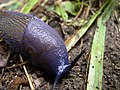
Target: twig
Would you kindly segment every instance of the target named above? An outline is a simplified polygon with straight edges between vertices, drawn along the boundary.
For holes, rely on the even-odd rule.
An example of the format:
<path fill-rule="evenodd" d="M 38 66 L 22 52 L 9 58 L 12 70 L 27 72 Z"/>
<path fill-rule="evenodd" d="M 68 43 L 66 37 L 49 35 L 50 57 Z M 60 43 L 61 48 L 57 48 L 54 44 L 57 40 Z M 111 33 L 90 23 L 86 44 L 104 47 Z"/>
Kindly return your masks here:
<path fill-rule="evenodd" d="M 85 19 L 88 17 L 91 6 L 91 0 L 89 0 L 89 4 L 84 18 Z"/>
<path fill-rule="evenodd" d="M 69 23 L 65 23 L 68 25 L 72 25 L 80 15 L 83 9 L 84 4 L 84 0 L 82 0 L 81 6 L 79 11 L 76 16 L 73 20 L 73 21 Z"/>
<path fill-rule="evenodd" d="M 33 86 L 31 78 L 27 71 L 26 67 L 25 66 L 24 64 L 23 67 L 23 68 L 28 79 L 31 90 L 35 90 L 34 86 Z M 22 56 L 20 55 L 19 56 L 22 63 L 23 61 Z"/>
<path fill-rule="evenodd" d="M 14 66 L 5 67 L 7 68 L 5 69 L 9 69 L 21 66 L 26 64 L 28 62 L 23 62 Z"/>
<path fill-rule="evenodd" d="M 81 7 L 78 13 L 74 19 L 74 21 L 78 18 L 81 13 L 83 9 L 83 4 L 84 6 L 83 2 L 84 4 L 84 0 L 82 0 Z"/>

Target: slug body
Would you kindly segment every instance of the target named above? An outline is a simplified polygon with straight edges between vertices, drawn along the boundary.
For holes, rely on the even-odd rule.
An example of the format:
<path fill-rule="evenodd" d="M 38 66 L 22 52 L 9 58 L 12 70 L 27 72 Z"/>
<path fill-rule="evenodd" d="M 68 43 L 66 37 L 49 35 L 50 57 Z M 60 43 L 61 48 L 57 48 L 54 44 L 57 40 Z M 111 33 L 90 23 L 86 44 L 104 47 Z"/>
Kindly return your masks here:
<path fill-rule="evenodd" d="M 23 57 L 28 58 L 30 57 L 31 61 L 34 66 L 42 68 L 46 74 L 47 73 L 50 76 L 55 77 L 54 85 L 53 88 L 54 88 L 58 81 L 60 77 L 69 71 L 75 64 L 82 53 L 71 63 L 69 63 L 68 59 L 68 55 L 64 42 L 57 32 L 48 25 L 36 17 L 34 16 L 21 13 L 17 12 L 9 11 L 0 11 L 0 37 L 16 52 L 20 53 Z"/>
<path fill-rule="evenodd" d="M 32 63 L 35 66 L 40 67 L 48 74 L 50 74 L 50 76 L 55 76 L 64 71 L 69 65 L 68 56 L 66 48 L 64 44 L 64 42 L 57 32 L 50 27 L 50 26 L 46 24 L 36 17 L 31 15 L 28 15 L 16 12 L 6 11 L 0 11 L 0 35 L 13 50 L 19 53 L 24 56 L 31 57 Z"/>
<path fill-rule="evenodd" d="M 43 22 L 39 19 L 35 17 L 33 17 L 29 22 L 24 34 L 23 44 L 26 51 L 29 51 L 30 48 L 32 59 L 33 66 L 34 65 L 38 67 L 40 66 L 41 67 L 50 75 L 54 76 L 58 75 L 58 74 L 63 72 L 65 68 L 67 68 L 69 65 L 68 56 L 66 48 L 62 39 L 55 30 L 54 30 L 49 26 Z"/>

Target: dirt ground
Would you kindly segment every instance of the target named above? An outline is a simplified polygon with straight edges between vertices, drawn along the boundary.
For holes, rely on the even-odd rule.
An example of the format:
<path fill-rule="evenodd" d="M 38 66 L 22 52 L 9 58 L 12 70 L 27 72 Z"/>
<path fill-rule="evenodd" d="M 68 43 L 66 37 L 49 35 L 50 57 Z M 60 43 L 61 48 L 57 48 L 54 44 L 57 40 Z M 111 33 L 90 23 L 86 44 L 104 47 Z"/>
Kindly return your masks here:
<path fill-rule="evenodd" d="M 120 13 L 120 6 L 117 6 L 112 14 L 111 18 L 110 18 L 106 24 L 107 29 L 105 43 L 104 61 L 103 72 L 103 90 L 120 90 Z M 70 61 L 72 61 L 84 47 L 86 47 L 86 51 L 82 56 L 75 66 L 71 71 L 70 74 L 60 80 L 59 84 L 57 86 L 57 90 L 86 90 L 87 79 L 90 53 L 92 42 L 96 26 L 95 22 L 89 29 L 79 42 L 70 50 L 69 55 Z M 7 62 L 7 68 L 0 69 L 0 75 L 1 79 L 0 84 L 0 90 L 17 90 L 18 87 L 21 87 L 16 84 L 17 82 L 16 78 L 16 77 L 20 79 L 19 80 L 23 81 L 24 83 L 22 86 L 22 90 L 30 90 L 30 88 L 27 80 L 23 70 L 23 67 L 21 66 L 13 68 L 8 68 L 10 66 L 12 66 L 16 64 L 19 64 L 20 62 L 18 55 L 16 53 L 12 53 L 12 54 L 9 59 L 8 64 Z M 42 17 L 45 15 L 47 15 L 49 19 L 50 17 L 48 24 L 59 32 L 63 39 L 65 40 L 69 37 L 75 34 L 76 31 L 78 27 L 69 26 L 65 25 L 62 25 L 63 21 L 61 21 L 59 16 L 54 13 L 47 12 L 46 14 L 44 11 L 45 9 L 38 6 L 32 10 L 32 13 L 36 16 L 41 18 Z M 27 65 L 28 73 L 32 76 L 33 82 L 35 86 L 36 90 L 50 90 L 52 86 L 52 82 L 51 84 L 50 81 L 45 79 L 42 72 L 39 70 L 35 68 L 29 63 L 27 63 Z M 62 29 L 65 33 L 66 34 L 63 34 Z M 16 81 L 16 82 L 12 83 L 10 82 L 15 81 Z M 81 45 L 82 42 L 82 47 Z"/>

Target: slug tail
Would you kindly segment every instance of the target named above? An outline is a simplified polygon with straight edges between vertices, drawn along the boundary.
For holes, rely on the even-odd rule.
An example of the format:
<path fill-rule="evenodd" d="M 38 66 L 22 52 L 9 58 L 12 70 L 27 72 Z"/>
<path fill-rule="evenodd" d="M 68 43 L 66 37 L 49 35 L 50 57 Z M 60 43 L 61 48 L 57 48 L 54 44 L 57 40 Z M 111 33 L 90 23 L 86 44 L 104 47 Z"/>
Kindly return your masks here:
<path fill-rule="evenodd" d="M 85 47 L 81 52 L 80 54 L 79 52 L 79 54 L 71 63 L 69 70 L 70 70 L 74 67 L 76 63 L 83 54 L 85 51 Z"/>

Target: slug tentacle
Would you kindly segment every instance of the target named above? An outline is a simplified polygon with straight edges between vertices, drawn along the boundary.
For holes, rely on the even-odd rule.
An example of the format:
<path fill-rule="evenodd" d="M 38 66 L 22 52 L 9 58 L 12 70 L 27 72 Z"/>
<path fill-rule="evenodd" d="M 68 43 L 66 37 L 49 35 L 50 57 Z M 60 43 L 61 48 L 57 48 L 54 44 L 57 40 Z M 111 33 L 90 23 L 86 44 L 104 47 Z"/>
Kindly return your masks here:
<path fill-rule="evenodd" d="M 70 66 L 69 69 L 70 70 L 74 67 L 76 63 L 83 54 L 84 53 L 85 53 L 86 48 L 85 48 L 81 51 L 82 52 L 78 54 L 76 58 L 72 61 Z"/>

